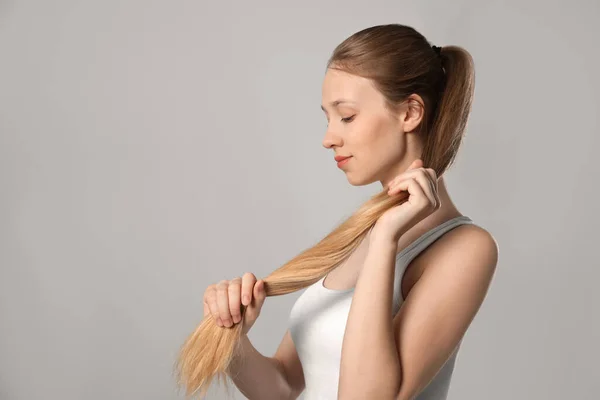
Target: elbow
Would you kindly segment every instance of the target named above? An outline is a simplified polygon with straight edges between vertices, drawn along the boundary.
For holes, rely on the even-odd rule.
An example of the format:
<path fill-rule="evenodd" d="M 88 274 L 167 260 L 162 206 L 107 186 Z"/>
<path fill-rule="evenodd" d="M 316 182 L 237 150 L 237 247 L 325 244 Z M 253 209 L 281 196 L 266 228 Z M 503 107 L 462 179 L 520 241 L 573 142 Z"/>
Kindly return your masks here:
<path fill-rule="evenodd" d="M 303 391 L 305 389 L 301 388 L 297 389 L 288 385 L 285 390 L 283 395 L 280 398 L 280 400 L 296 400 L 300 395 Z"/>
<path fill-rule="evenodd" d="M 415 388 L 414 386 L 408 385 L 400 385 L 399 389 L 396 393 L 394 400 L 415 400 L 416 397 L 419 392 Z"/>
<path fill-rule="evenodd" d="M 379 367 L 376 375 L 367 375 L 364 370 L 362 373 L 357 373 L 352 376 L 346 376 L 345 379 L 341 379 L 338 389 L 338 400 L 363 399 L 397 400 L 405 397 L 398 397 L 404 395 L 404 391 L 402 385 L 401 373 L 396 362 L 390 367 Z"/>

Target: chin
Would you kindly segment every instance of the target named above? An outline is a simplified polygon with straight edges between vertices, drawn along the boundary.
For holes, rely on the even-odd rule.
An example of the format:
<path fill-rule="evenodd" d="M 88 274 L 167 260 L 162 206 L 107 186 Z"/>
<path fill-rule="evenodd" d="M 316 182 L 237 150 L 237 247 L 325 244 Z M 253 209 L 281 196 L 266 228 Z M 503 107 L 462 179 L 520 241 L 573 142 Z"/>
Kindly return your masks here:
<path fill-rule="evenodd" d="M 353 174 L 352 172 L 346 172 L 346 177 L 349 183 L 353 186 L 363 186 L 368 185 L 376 181 L 378 181 L 377 180 L 373 178 L 369 178 L 368 176 Z"/>

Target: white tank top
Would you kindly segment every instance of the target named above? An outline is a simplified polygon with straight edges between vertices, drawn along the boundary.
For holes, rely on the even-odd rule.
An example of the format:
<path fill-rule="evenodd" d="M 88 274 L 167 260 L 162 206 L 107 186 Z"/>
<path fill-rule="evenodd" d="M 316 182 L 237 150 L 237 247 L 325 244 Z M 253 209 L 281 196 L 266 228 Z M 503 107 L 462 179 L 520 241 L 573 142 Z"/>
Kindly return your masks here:
<path fill-rule="evenodd" d="M 300 398 L 306 400 L 336 400 L 337 396 L 343 337 L 352 299 L 353 288 L 342 290 L 328 289 L 323 284 L 324 278 L 304 289 L 294 304 L 290 312 L 288 324 L 303 370 L 306 387 Z M 474 222 L 469 217 L 460 215 L 437 226 L 425 233 L 397 254 L 393 297 L 392 318 L 398 312 L 403 301 L 401 290 L 401 282 L 406 268 L 415 257 L 443 234 L 460 225 Z M 419 400 L 442 400 L 446 399 L 459 345 L 430 383 L 415 399 Z"/>

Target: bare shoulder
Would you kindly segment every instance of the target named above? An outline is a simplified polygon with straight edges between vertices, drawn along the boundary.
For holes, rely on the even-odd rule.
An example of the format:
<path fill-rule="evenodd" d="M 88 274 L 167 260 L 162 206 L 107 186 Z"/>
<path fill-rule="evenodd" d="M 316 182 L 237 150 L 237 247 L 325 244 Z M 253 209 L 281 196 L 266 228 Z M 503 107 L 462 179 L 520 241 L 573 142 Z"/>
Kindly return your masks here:
<path fill-rule="evenodd" d="M 498 261 L 499 246 L 492 234 L 477 224 L 464 224 L 450 230 L 430 245 L 411 262 L 411 267 L 406 271 L 406 275 L 402 286 L 403 296 L 406 297 L 414 285 L 427 269 L 456 268 L 470 268 L 477 271 L 486 277 L 488 281 L 492 278 Z"/>
<path fill-rule="evenodd" d="M 476 224 L 465 224 L 457 227 L 444 234 L 440 238 L 430 245 L 427 251 L 423 252 L 417 263 L 422 271 L 427 268 L 440 263 L 443 260 L 450 260 L 457 265 L 464 263 L 479 265 L 483 268 L 488 268 L 494 270 L 497 264 L 499 252 L 499 246 L 493 235 L 488 231 L 482 227 Z"/>

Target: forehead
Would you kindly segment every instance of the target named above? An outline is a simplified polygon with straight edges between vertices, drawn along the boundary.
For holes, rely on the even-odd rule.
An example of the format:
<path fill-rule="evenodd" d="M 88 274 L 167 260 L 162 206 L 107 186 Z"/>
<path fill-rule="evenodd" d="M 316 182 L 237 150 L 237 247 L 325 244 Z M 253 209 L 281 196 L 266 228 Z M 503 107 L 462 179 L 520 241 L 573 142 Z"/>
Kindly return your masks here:
<path fill-rule="evenodd" d="M 324 77 L 322 87 L 322 107 L 327 108 L 332 107 L 332 103 L 341 100 L 346 100 L 354 102 L 358 104 L 376 100 L 380 100 L 377 92 L 370 79 L 347 73 L 336 69 L 328 68 Z"/>

